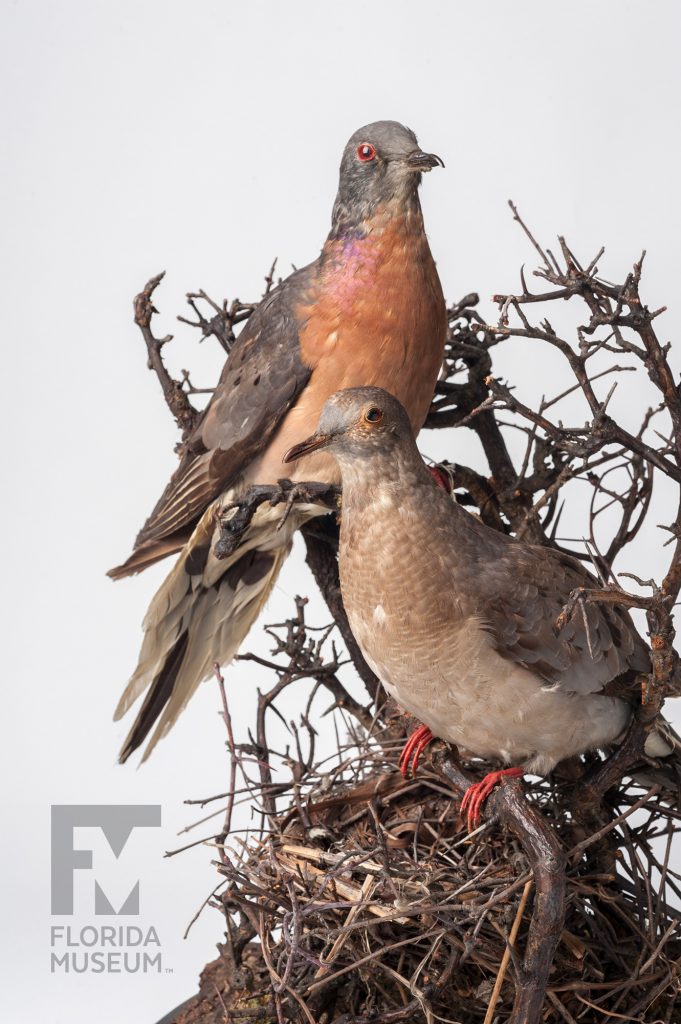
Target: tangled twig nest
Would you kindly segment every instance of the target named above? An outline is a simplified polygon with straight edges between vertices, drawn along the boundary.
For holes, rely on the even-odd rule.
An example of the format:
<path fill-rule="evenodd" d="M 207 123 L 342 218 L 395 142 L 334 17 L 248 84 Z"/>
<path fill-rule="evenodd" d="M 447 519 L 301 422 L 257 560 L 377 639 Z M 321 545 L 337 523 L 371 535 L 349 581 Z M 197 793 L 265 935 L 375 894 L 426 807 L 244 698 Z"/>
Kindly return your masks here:
<path fill-rule="evenodd" d="M 287 756 L 291 776 L 284 801 L 268 770 L 277 755 L 257 744 L 235 745 L 230 726 L 227 745 L 264 824 L 247 839 L 217 837 L 218 869 L 226 884 L 214 904 L 224 912 L 228 928 L 220 958 L 205 971 L 203 989 L 177 1022 L 241 1021 L 379 1024 L 395 1021 L 438 1021 L 484 1024 L 510 1019 L 536 902 L 534 876 L 523 842 L 496 820 L 488 820 L 470 835 L 459 815 L 460 794 L 448 782 L 447 765 L 460 766 L 441 748 L 425 761 L 415 779 L 403 779 L 397 764 L 407 720 L 385 707 L 369 729 L 346 717 L 347 736 L 332 756 L 312 761 L 297 742 Z M 681 876 L 670 867 L 670 852 L 681 814 L 664 799 L 654 775 L 609 791 L 601 809 L 579 813 L 581 778 L 592 766 L 585 759 L 527 787 L 527 802 L 549 821 L 562 850 L 566 881 L 565 916 L 549 975 L 542 1020 L 560 1022 L 616 1019 L 671 1022 L 680 1019 L 678 972 L 681 950 L 678 922 Z M 272 693 L 305 677 L 337 681 L 338 659 L 321 659 L 326 634 L 310 640 L 300 599 L 296 616 L 273 633 L 282 661 L 274 687 L 260 696 L 260 708 L 272 706 Z M 479 775 L 481 762 L 463 759 L 463 768 Z M 315 684 L 303 725 L 323 684 Z M 519 783 L 511 783 L 520 803 L 527 806 Z"/>

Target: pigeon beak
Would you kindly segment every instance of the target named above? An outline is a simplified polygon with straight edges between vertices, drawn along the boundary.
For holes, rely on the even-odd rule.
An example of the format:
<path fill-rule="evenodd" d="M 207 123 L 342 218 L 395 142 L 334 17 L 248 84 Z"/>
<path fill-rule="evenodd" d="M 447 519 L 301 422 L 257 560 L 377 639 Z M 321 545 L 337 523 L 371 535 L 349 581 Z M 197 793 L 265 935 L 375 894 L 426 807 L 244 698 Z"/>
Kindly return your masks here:
<path fill-rule="evenodd" d="M 436 166 L 445 167 L 444 163 L 440 157 L 434 154 L 425 153 L 419 150 L 410 153 L 406 160 L 406 165 L 411 170 L 419 172 L 427 172 Z"/>
<path fill-rule="evenodd" d="M 283 461 L 285 463 L 293 462 L 302 457 L 327 446 L 333 439 L 333 435 L 323 434 L 314 434 L 301 442 L 291 447 L 284 456 Z"/>

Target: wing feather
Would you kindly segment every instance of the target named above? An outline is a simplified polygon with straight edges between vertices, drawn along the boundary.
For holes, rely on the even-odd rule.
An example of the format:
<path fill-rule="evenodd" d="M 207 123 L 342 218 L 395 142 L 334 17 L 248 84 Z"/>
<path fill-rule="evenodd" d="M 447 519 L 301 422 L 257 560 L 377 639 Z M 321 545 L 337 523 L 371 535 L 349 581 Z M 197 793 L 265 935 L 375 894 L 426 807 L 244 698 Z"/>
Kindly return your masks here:
<path fill-rule="evenodd" d="M 496 556 L 479 578 L 482 585 L 481 603 L 485 609 L 485 618 L 499 654 L 535 672 L 545 683 L 562 691 L 585 694 L 607 690 L 624 696 L 631 676 L 650 670 L 649 654 L 626 608 L 612 604 L 583 603 L 560 632 L 556 628 L 555 622 L 574 589 L 581 587 L 601 589 L 599 584 L 577 560 L 551 549 L 522 544 L 506 543 L 496 552 Z"/>
<path fill-rule="evenodd" d="M 146 547 L 194 524 L 209 504 L 223 492 L 253 458 L 264 448 L 283 417 L 309 380 L 311 371 L 300 358 L 298 307 L 308 302 L 315 288 L 317 262 L 291 275 L 259 305 L 247 322 L 229 356 L 212 399 L 188 442 L 180 465 L 136 538 L 135 549 Z"/>

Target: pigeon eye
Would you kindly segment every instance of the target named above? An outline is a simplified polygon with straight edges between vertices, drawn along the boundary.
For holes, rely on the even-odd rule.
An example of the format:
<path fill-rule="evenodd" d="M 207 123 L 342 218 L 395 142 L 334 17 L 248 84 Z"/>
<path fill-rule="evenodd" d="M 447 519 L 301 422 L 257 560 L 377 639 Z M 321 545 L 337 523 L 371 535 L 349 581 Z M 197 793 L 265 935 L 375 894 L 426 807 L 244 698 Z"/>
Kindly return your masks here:
<path fill-rule="evenodd" d="M 367 422 L 374 423 L 379 422 L 382 418 L 383 414 L 381 410 L 377 407 L 373 407 L 366 411 L 365 415 L 365 419 Z"/>
<path fill-rule="evenodd" d="M 367 162 L 371 161 L 375 158 L 376 154 L 375 148 L 370 143 L 361 143 L 357 149 L 357 156 L 361 162 Z"/>

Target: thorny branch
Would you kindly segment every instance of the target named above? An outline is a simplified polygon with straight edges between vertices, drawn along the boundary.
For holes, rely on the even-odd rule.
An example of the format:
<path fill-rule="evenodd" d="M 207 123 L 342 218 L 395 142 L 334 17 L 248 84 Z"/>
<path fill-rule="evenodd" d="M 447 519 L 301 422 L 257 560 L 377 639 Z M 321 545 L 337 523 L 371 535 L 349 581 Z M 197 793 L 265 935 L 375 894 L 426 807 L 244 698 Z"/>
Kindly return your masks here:
<path fill-rule="evenodd" d="M 665 698 L 680 693 L 673 615 L 681 587 L 681 395 L 670 364 L 670 346 L 657 337 L 658 316 L 640 298 L 643 256 L 619 286 L 598 276 L 603 250 L 583 266 L 561 236 L 556 254 L 540 245 L 511 203 L 512 213 L 540 260 L 538 291 L 530 290 L 523 270 L 518 293 L 494 295 L 498 318 L 483 318 L 473 292 L 450 308 L 445 364 L 426 427 L 467 429 L 479 438 L 487 465 L 447 464 L 457 501 L 477 511 L 490 527 L 579 557 L 594 574 L 593 586 L 574 591 L 555 626 L 561 629 L 590 602 L 613 602 L 646 615 L 652 665 L 628 736 L 609 757 L 591 753 L 526 788 L 508 781 L 489 799 L 487 823 L 469 837 L 457 815 L 460 796 L 482 765 L 439 749 L 416 780 L 403 781 L 396 764 L 406 726 L 359 653 L 342 606 L 336 564 L 337 529 L 331 516 L 305 527 L 308 561 L 332 614 L 332 627 L 311 628 L 299 597 L 293 619 L 267 630 L 274 644 L 271 658 L 245 655 L 276 680 L 258 693 L 253 734 L 235 736 L 229 714 L 229 684 L 221 686 L 229 759 L 228 791 L 201 802 L 219 801 L 223 828 L 208 840 L 217 849 L 223 889 L 206 901 L 224 912 L 227 931 L 221 957 L 207 968 L 201 994 L 176 1021 L 310 1021 L 334 1023 L 455 1020 L 471 1023 L 681 1021 L 679 912 L 681 880 L 669 855 L 681 822 L 670 776 L 642 754 L 646 735 Z M 664 479 L 677 496 L 672 521 L 661 524 L 669 560 L 661 580 L 644 580 L 619 569 L 623 554 L 648 527 L 654 485 Z M 185 435 L 199 416 L 187 397 L 202 390 L 168 375 L 151 325 L 153 278 L 135 302 L 136 317 L 168 405 Z M 494 373 L 493 357 L 514 345 L 534 344 L 539 359 L 552 352 L 566 366 L 553 395 L 533 393 L 534 379 L 505 380 Z M 215 303 L 202 291 L 188 295 L 194 326 L 228 350 L 255 304 Z M 311 494 L 284 483 L 242 496 L 223 522 L 224 554 L 240 542 L 261 502 L 309 501 Z M 232 827 L 235 812 L 247 803 L 255 816 L 244 837 Z M 283 712 L 285 693 L 295 691 L 302 712 L 294 722 Z M 352 664 L 338 658 L 332 628 L 339 632 Z M 324 725 L 328 714 L 336 730 L 336 749 L 330 751 Z M 352 667 L 368 691 L 365 699 L 356 695 Z M 619 395 L 631 379 L 639 382 L 624 405 Z M 333 509 L 335 494 L 316 495 Z M 566 520 L 582 524 L 564 535 Z M 219 1016 L 205 1017 L 207 1001 Z"/>
<path fill-rule="evenodd" d="M 182 433 L 183 441 L 193 429 L 200 415 L 192 405 L 181 383 L 171 377 L 166 368 L 161 353 L 162 348 L 172 340 L 173 335 L 167 335 L 162 338 L 156 338 L 151 329 L 151 321 L 154 314 L 158 312 L 153 304 L 152 295 L 165 275 L 164 271 L 149 280 L 142 291 L 134 298 L 134 318 L 141 331 L 147 348 L 149 369 L 154 371 L 161 385 L 164 397 L 169 409 Z"/>

